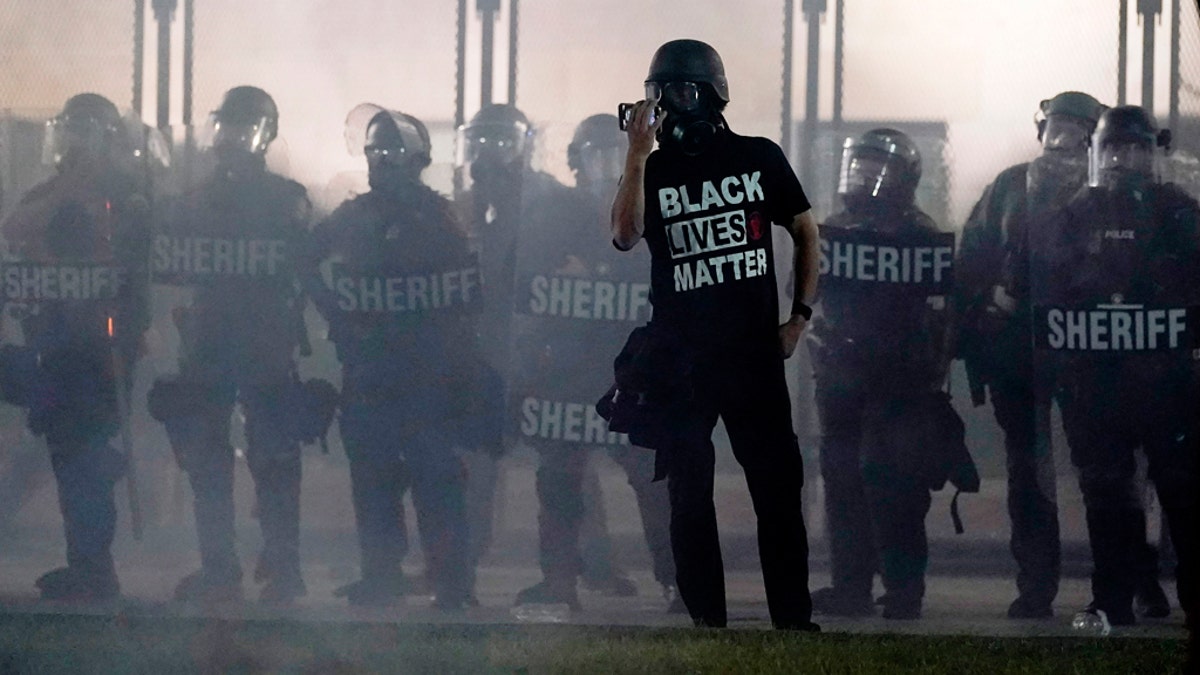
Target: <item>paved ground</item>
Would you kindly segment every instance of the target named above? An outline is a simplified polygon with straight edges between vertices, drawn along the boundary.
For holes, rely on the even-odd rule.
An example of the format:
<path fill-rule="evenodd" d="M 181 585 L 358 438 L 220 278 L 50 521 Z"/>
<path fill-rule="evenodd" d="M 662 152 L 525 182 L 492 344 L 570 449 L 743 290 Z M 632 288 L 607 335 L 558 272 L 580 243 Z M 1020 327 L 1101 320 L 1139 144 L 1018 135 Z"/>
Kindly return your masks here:
<path fill-rule="evenodd" d="M 143 542 L 133 542 L 123 521 L 115 549 L 126 597 L 121 605 L 98 610 L 158 614 L 212 614 L 242 617 L 286 617 L 317 621 L 383 621 L 451 623 L 515 623 L 510 607 L 518 590 L 537 581 L 533 465 L 529 457 L 517 456 L 505 462 L 497 543 L 480 572 L 478 590 L 481 606 L 462 613 L 442 613 L 430 608 L 428 596 L 414 594 L 401 606 L 385 611 L 352 610 L 332 595 L 333 589 L 355 578 L 357 562 L 346 474 L 333 460 L 315 459 L 306 467 L 304 554 L 309 595 L 289 610 L 268 609 L 253 603 L 199 609 L 166 603 L 176 582 L 195 567 L 194 537 L 186 491 L 155 485 L 160 495 Z M 1071 614 L 1089 601 L 1086 553 L 1078 511 L 1072 505 L 1069 481 L 1064 481 L 1063 524 L 1067 574 L 1056 607 L 1057 617 L 1044 621 L 1009 621 L 1002 616 L 1013 594 L 1002 483 L 989 480 L 982 494 L 963 498 L 963 513 L 969 532 L 956 538 L 949 526 L 948 494 L 938 494 L 929 518 L 932 557 L 924 619 L 914 622 L 818 618 L 828 631 L 1036 636 L 1069 635 Z M 602 461 L 599 469 L 616 556 L 639 585 L 637 598 L 613 598 L 582 591 L 584 611 L 568 618 L 573 624 L 687 626 L 687 618 L 665 613 L 666 604 L 651 576 L 631 492 L 616 467 Z M 37 602 L 32 583 L 41 572 L 62 563 L 62 542 L 51 487 L 44 486 L 0 535 L 0 612 L 79 611 Z M 731 625 L 766 626 L 768 619 L 754 543 L 754 519 L 740 474 L 728 474 L 718 480 L 717 501 L 726 559 Z M 239 540 L 244 566 L 250 568 L 260 542 L 252 512 L 248 478 L 243 469 L 239 476 Z M 825 585 L 829 580 L 818 507 L 808 514 L 813 542 L 812 589 Z M 1178 610 L 1171 618 L 1117 631 L 1126 636 L 1184 637 Z M 420 574 L 420 555 L 413 554 L 409 571 Z M 809 487 L 810 503 L 819 498 L 819 482 Z M 249 599 L 256 591 L 248 585 Z"/>

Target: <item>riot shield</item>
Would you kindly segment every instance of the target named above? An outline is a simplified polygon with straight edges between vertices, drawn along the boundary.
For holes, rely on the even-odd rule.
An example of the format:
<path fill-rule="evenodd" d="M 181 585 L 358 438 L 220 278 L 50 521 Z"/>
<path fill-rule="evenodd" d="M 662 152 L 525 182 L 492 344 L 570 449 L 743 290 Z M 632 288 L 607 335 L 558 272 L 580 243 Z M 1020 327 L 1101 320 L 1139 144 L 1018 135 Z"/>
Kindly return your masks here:
<path fill-rule="evenodd" d="M 507 409 L 510 431 L 536 448 L 555 443 L 604 447 L 629 443 L 627 436 L 610 431 L 594 405 L 613 382 L 613 361 L 631 330 L 649 319 L 649 257 L 643 246 L 625 254 L 613 248 L 607 224 L 607 205 L 581 189 L 560 191 L 534 203 L 519 232 L 513 306 L 514 362 Z"/>

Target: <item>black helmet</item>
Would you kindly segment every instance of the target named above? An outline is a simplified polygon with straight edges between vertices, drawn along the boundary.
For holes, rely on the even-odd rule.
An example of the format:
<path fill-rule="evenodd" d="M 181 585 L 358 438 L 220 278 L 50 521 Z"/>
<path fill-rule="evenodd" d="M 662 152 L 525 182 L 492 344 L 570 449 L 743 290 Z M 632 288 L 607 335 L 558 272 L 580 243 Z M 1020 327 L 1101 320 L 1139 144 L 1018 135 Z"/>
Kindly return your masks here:
<path fill-rule="evenodd" d="M 1142 107 L 1127 105 L 1108 109 L 1099 117 L 1094 133 L 1095 144 L 1122 142 L 1144 143 L 1152 147 L 1168 147 L 1170 142 L 1170 134 L 1168 130 L 1159 131 L 1154 117 Z"/>
<path fill-rule="evenodd" d="M 1108 108 L 1093 97 L 1085 93 L 1074 91 L 1068 91 L 1060 93 L 1049 99 L 1042 100 L 1039 105 L 1039 109 L 1035 115 L 1035 121 L 1038 131 L 1038 139 L 1041 140 L 1046 127 L 1047 118 L 1052 115 L 1067 115 L 1083 120 L 1090 134 L 1094 129 L 1101 116 Z"/>
<path fill-rule="evenodd" d="M 880 128 L 865 132 L 860 137 L 847 139 L 844 144 L 837 192 L 848 205 L 863 205 L 874 199 L 896 204 L 908 205 L 913 202 L 922 171 L 920 154 L 914 142 L 904 133 L 892 128 Z"/>
<path fill-rule="evenodd" d="M 225 144 L 236 145 L 255 154 L 264 154 L 272 141 L 276 138 L 278 130 L 278 109 L 272 97 L 259 87 L 242 85 L 231 89 L 226 92 L 219 107 L 211 115 L 214 128 L 214 146 Z M 226 133 L 221 130 L 224 126 Z"/>
<path fill-rule="evenodd" d="M 351 110 L 346 119 L 344 134 L 348 150 L 355 156 L 362 156 L 365 152 L 369 129 L 380 124 L 390 125 L 397 132 L 402 147 L 392 149 L 409 157 L 421 168 L 427 167 L 431 162 L 432 145 L 427 127 L 418 119 L 403 112 L 387 109 L 372 103 L 363 103 Z"/>
<path fill-rule="evenodd" d="M 669 82 L 691 82 L 709 84 L 717 98 L 726 103 L 729 101 L 728 85 L 722 60 L 716 50 L 705 42 L 689 39 L 681 39 L 668 42 L 659 47 L 653 56 L 645 82 L 661 84 Z"/>
<path fill-rule="evenodd" d="M 618 118 L 610 114 L 596 114 L 585 119 L 577 126 L 572 140 L 568 147 L 568 166 L 576 175 L 578 185 L 582 187 L 593 187 L 603 192 L 615 186 L 622 174 L 627 146 L 627 135 L 620 130 Z"/>
<path fill-rule="evenodd" d="M 584 119 L 576 128 L 571 142 L 568 147 L 568 166 L 574 171 L 579 171 L 582 167 L 585 154 L 590 150 L 624 149 L 628 137 L 619 129 L 619 122 L 616 116 L 609 114 L 597 114 Z"/>
<path fill-rule="evenodd" d="M 482 157 L 505 165 L 520 157 L 527 157 L 532 147 L 532 138 L 534 131 L 527 117 L 512 104 L 489 104 L 478 111 L 465 126 L 459 129 L 458 145 L 460 154 L 459 163 L 472 163 Z"/>
<path fill-rule="evenodd" d="M 1142 107 L 1127 105 L 1108 109 L 1100 117 L 1093 134 L 1089 165 L 1089 185 L 1113 187 L 1122 175 L 1138 175 L 1152 178 L 1154 170 L 1154 151 L 1156 147 L 1169 148 L 1171 137 L 1170 130 L 1159 130 L 1153 116 Z"/>
<path fill-rule="evenodd" d="M 47 164 L 60 167 L 76 158 L 114 159 L 122 150 L 118 141 L 123 140 L 123 122 L 117 108 L 109 99 L 94 93 L 80 93 L 67 100 L 61 112 L 46 124 L 43 146 L 43 161 Z"/>
<path fill-rule="evenodd" d="M 81 93 L 72 97 L 66 102 L 62 111 L 56 119 L 66 124 L 89 123 L 97 124 L 103 128 L 116 131 L 121 125 L 121 115 L 113 102 L 103 96 L 93 93 Z"/>

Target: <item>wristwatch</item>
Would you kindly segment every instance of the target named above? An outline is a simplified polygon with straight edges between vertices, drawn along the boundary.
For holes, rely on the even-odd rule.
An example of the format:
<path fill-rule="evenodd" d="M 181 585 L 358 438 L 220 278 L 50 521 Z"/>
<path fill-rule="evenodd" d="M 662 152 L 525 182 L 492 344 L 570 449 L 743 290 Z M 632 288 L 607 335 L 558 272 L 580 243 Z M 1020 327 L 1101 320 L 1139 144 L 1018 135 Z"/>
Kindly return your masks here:
<path fill-rule="evenodd" d="M 812 318 L 813 311 L 812 307 L 797 299 L 792 302 L 792 314 L 802 316 L 807 322 Z"/>

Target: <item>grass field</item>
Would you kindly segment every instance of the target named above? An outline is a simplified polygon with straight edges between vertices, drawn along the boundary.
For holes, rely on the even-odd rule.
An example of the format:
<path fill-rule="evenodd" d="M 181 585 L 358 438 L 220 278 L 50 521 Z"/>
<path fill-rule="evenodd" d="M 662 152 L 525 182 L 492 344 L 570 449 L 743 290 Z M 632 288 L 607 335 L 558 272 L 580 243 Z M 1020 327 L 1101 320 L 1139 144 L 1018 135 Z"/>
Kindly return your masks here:
<path fill-rule="evenodd" d="M 760 630 L 641 629 L 550 625 L 403 625 L 379 623 L 305 623 L 281 621 L 237 621 L 143 616 L 123 617 L 14 614 L 0 616 L 0 673 L 169 673 L 192 672 L 245 673 L 547 673 L 570 672 L 619 673 L 1056 673 L 1180 673 L 1187 652 L 1184 640 L 1133 638 L 1003 638 L 828 634 L 791 634 Z"/>

